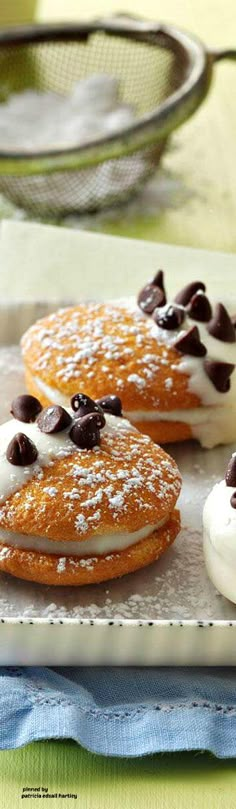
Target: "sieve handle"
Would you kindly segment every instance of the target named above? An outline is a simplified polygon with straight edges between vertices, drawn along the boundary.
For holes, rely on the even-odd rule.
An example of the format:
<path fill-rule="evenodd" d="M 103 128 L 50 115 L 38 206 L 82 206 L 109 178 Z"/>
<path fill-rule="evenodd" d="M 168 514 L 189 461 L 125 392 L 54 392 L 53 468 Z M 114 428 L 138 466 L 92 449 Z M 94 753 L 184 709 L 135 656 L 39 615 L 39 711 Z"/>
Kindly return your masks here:
<path fill-rule="evenodd" d="M 212 58 L 215 63 L 224 59 L 236 60 L 236 49 L 231 48 L 233 49 L 222 49 L 210 51 L 209 53 Z"/>

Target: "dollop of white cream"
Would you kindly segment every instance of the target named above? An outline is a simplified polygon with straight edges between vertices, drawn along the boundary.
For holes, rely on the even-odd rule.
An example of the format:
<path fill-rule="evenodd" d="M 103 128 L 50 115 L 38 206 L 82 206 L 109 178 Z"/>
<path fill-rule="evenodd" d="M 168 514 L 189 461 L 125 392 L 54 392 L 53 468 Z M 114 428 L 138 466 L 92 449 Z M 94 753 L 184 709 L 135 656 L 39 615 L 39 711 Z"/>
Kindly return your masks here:
<path fill-rule="evenodd" d="M 188 355 L 183 355 L 179 364 L 171 366 L 178 372 L 183 373 L 189 376 L 189 390 L 199 396 L 203 405 L 223 404 L 234 398 L 236 389 L 235 371 L 231 378 L 231 387 L 228 393 L 222 393 L 218 392 L 204 370 L 204 359 L 230 363 L 236 365 L 236 341 L 232 343 L 224 342 L 210 335 L 208 332 L 206 323 L 201 323 L 191 319 L 186 315 L 183 323 L 180 329 L 174 330 L 168 330 L 160 328 L 154 322 L 151 331 L 153 338 L 169 347 L 174 347 L 177 340 L 185 336 L 186 332 L 195 326 L 197 327 L 199 332 L 201 341 L 207 349 L 206 357 L 196 357 Z M 168 309 L 171 304 L 167 304 L 165 307 L 160 308 L 160 313 Z M 232 387 L 234 381 L 234 392 L 232 395 Z"/>
<path fill-rule="evenodd" d="M 33 477 L 40 476 L 42 468 L 51 464 L 55 461 L 73 454 L 81 454 L 88 451 L 81 449 L 74 444 L 70 438 L 69 433 L 71 426 L 61 432 L 50 434 L 43 433 L 39 428 L 37 422 L 31 423 L 26 423 L 13 419 L 1 425 L 0 426 L 0 502 L 2 503 L 12 494 L 19 490 Z M 38 451 L 38 456 L 36 461 L 32 464 L 24 466 L 15 466 L 8 461 L 6 456 L 7 448 L 10 442 L 18 432 L 23 433 L 32 440 Z M 112 432 L 121 432 L 127 430 L 132 431 L 136 429 L 125 419 L 106 414 L 106 424 L 102 431 L 103 435 Z M 73 417 L 75 415 L 71 409 L 67 408 L 68 413 Z"/>
<path fill-rule="evenodd" d="M 203 512 L 203 542 L 205 561 L 209 577 L 219 591 L 221 593 L 230 600 L 236 603 L 236 510 L 231 506 L 230 501 L 232 495 L 236 488 L 227 486 L 225 480 L 223 480 L 214 486 L 206 501 Z"/>
<path fill-rule="evenodd" d="M 84 541 L 70 541 L 50 540 L 44 537 L 14 533 L 0 529 L 0 543 L 15 548 L 48 554 L 53 554 L 65 557 L 71 556 L 75 557 L 90 556 L 95 554 L 98 556 L 113 552 L 119 552 L 141 541 L 149 536 L 159 529 L 169 520 L 169 516 L 166 517 L 154 525 L 146 525 L 140 529 L 134 532 L 126 532 L 102 535 L 97 535 Z"/>
<path fill-rule="evenodd" d="M 206 357 L 196 357 L 188 355 L 182 355 L 180 363 L 172 365 L 172 369 L 178 373 L 185 373 L 188 377 L 188 389 L 200 398 L 201 404 L 198 408 L 175 410 L 163 412 L 159 410 L 125 412 L 125 416 L 133 422 L 144 421 L 162 421 L 169 422 L 178 421 L 190 425 L 192 434 L 204 448 L 212 448 L 220 444 L 227 444 L 236 440 L 236 371 L 235 368 L 230 378 L 230 387 L 228 392 L 224 393 L 217 391 L 204 369 L 204 359 L 230 363 L 236 366 L 236 341 L 232 343 L 224 342 L 210 335 L 207 329 L 207 323 L 202 323 L 191 319 L 185 312 L 185 318 L 179 329 L 171 330 L 161 328 L 149 317 L 148 321 L 151 325 L 151 335 L 158 343 L 162 343 L 168 347 L 174 347 L 176 341 L 185 335 L 195 325 L 198 329 L 201 341 L 207 349 Z M 165 314 L 173 303 L 169 301 L 165 306 L 159 308 L 160 315 Z M 175 304 L 178 308 L 183 311 L 183 307 Z M 134 306 L 134 298 L 131 305 Z M 144 313 L 142 317 L 148 317 Z"/>

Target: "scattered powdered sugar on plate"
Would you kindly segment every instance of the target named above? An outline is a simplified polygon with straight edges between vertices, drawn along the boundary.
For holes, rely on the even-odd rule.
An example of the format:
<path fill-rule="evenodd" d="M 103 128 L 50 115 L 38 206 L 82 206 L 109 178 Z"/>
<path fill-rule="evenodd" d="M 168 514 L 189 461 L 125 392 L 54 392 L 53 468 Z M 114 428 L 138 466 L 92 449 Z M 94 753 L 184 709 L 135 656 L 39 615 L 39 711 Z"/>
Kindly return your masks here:
<path fill-rule="evenodd" d="M 10 418 L 10 405 L 12 401 L 20 392 L 24 392 L 25 388 L 23 366 L 21 356 L 21 352 L 18 346 L 12 345 L 14 346 L 0 346 L 0 374 L 2 381 L 0 388 L 0 423 L 2 423 Z"/>

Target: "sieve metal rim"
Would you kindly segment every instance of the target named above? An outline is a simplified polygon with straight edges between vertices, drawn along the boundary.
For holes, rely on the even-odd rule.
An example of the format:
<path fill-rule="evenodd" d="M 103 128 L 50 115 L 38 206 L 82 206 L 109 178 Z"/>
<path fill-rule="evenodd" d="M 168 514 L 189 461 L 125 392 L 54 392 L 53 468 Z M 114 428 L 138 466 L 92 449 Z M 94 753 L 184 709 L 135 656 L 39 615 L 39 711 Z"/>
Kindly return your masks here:
<path fill-rule="evenodd" d="M 134 41 L 179 50 L 185 63 L 185 77 L 180 87 L 176 90 L 161 104 L 150 113 L 147 113 L 130 126 L 123 127 L 115 134 L 95 140 L 83 146 L 72 147 L 65 149 L 26 153 L 0 150 L 0 171 L 6 175 L 27 175 L 69 170 L 76 170 L 101 163 L 107 160 L 128 155 L 166 139 L 172 130 L 182 124 L 197 108 L 207 93 L 211 78 L 214 58 L 206 49 L 199 39 L 173 26 L 134 18 L 127 15 L 116 15 L 110 18 L 74 24 L 41 24 L 11 27 L 0 32 L 0 48 L 7 45 L 16 47 L 23 44 L 39 44 L 45 42 L 86 42 L 91 35 L 97 32 L 102 32 L 110 36 L 119 36 Z"/>

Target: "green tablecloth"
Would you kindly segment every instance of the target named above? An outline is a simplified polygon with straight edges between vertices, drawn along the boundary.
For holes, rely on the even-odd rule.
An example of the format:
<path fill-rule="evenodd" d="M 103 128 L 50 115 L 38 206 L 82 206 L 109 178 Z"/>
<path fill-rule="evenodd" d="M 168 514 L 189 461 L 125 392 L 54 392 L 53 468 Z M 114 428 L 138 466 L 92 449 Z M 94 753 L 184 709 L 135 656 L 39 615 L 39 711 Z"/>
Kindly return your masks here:
<path fill-rule="evenodd" d="M 205 755 L 187 754 L 144 757 L 138 761 L 130 760 L 107 759 L 92 755 L 81 749 L 75 743 L 50 742 L 34 744 L 20 751 L 0 753 L 0 801 L 2 809 L 17 809 L 21 806 L 33 807 L 44 806 L 45 800 L 34 798 L 21 799 L 23 788 L 36 787 L 44 788 L 51 795 L 57 793 L 58 798 L 48 797 L 46 806 L 68 809 L 73 806 L 83 809 L 119 809 L 123 806 L 127 809 L 170 809 L 226 809 L 235 809 L 236 783 L 236 770 L 234 761 L 220 762 L 212 757 Z M 59 794 L 67 794 L 77 795 L 77 798 L 59 798 Z"/>
<path fill-rule="evenodd" d="M 193 119 L 174 136 L 171 147 L 164 158 L 159 178 L 159 185 L 119 216 L 113 215 L 96 223 L 96 227 L 111 233 L 160 241 L 231 251 L 236 250 L 236 166 L 235 153 L 236 119 L 234 89 L 236 78 L 236 64 L 224 64 L 216 66 L 214 83 L 209 97 Z M 0 805 L 5 809 L 22 806 L 22 787 L 44 787 L 50 793 L 72 794 L 69 798 L 47 798 L 47 805 L 65 808 L 76 805 L 84 809 L 119 809 L 124 803 L 127 809 L 139 809 L 145 805 L 149 809 L 194 809 L 233 808 L 236 804 L 236 767 L 233 761 L 220 762 L 206 755 L 187 754 L 171 756 L 155 756 L 137 761 L 120 761 L 116 759 L 103 759 L 87 753 L 73 743 L 37 743 L 20 751 L 0 753 Z M 74 0 L 42 0 L 38 4 L 38 16 L 42 19 L 85 17 L 123 9 L 172 22 L 191 30 L 212 47 L 236 45 L 236 17 L 234 0 L 181 0 L 161 0 L 158 4 L 153 0 L 129 0 L 122 4 L 114 0 L 88 0 L 83 5 Z M 27 807 L 39 806 L 39 799 L 27 798 Z M 15 0 L 16 17 L 24 3 Z M 11 21 L 13 4 L 11 0 Z"/>

